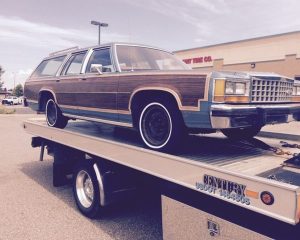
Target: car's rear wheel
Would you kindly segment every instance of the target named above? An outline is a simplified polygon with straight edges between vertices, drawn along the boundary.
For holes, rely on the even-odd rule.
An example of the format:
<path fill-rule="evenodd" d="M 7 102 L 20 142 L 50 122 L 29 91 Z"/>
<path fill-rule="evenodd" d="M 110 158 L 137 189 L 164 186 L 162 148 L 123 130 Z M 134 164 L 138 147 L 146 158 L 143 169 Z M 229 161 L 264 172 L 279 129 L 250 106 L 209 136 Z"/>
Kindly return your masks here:
<path fill-rule="evenodd" d="M 177 107 L 173 104 L 161 101 L 152 101 L 154 102 L 149 102 L 143 106 L 139 119 L 139 132 L 142 139 L 144 143 L 148 148 L 161 151 L 176 151 L 177 147 L 182 139 L 184 130 L 184 126 L 181 115 Z"/>
<path fill-rule="evenodd" d="M 260 131 L 262 127 L 263 126 L 253 126 L 251 127 L 240 128 L 230 129 L 222 129 L 221 132 L 226 136 L 231 139 L 238 140 L 250 139 L 257 135 Z"/>
<path fill-rule="evenodd" d="M 64 116 L 63 116 L 61 111 L 53 99 L 52 100 L 51 98 L 47 100 L 45 112 L 46 112 L 46 120 L 48 125 L 52 127 L 63 128 L 65 128 L 68 122 L 68 118 L 67 118 Z"/>

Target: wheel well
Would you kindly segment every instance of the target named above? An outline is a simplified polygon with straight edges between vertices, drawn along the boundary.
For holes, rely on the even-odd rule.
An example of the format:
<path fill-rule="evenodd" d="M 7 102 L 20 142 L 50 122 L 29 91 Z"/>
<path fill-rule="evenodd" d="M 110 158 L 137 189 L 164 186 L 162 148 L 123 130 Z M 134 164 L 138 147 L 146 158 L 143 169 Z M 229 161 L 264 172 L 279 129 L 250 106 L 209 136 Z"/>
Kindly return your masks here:
<path fill-rule="evenodd" d="M 138 92 L 134 95 L 132 99 L 130 108 L 132 113 L 133 122 L 133 126 L 136 127 L 138 126 L 138 122 L 139 116 L 143 106 L 148 103 L 155 100 L 158 101 L 168 102 L 168 104 L 171 104 L 178 109 L 179 109 L 179 107 L 175 97 L 170 93 L 165 91 L 157 90 L 143 90 Z"/>
<path fill-rule="evenodd" d="M 45 110 L 47 101 L 51 98 L 54 99 L 54 97 L 52 93 L 48 91 L 41 91 L 39 94 L 39 111 L 44 112 Z"/>

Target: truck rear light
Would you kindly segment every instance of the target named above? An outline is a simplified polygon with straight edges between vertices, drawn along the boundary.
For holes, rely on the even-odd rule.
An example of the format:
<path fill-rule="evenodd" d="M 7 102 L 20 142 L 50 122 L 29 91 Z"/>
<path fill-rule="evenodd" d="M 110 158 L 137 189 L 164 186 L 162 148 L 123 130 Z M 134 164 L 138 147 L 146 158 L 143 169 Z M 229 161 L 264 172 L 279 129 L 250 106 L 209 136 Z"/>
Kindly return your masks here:
<path fill-rule="evenodd" d="M 273 194 L 267 191 L 263 191 L 260 195 L 261 200 L 264 204 L 268 205 L 272 205 L 273 204 L 275 200 Z"/>

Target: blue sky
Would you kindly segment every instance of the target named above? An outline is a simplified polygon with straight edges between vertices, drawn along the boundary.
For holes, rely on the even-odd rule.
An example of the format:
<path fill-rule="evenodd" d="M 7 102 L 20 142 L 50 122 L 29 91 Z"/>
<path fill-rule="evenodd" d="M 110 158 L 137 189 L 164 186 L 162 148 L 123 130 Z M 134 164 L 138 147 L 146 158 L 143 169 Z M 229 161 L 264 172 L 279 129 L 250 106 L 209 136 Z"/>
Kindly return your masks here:
<path fill-rule="evenodd" d="M 109 27 L 102 31 L 102 42 L 122 41 L 143 43 L 160 47 L 171 51 L 196 47 L 287 32 L 300 30 L 300 1 L 296 0 L 162 0 L 87 0 L 83 1 L 69 0 L 24 0 L 20 1 L 14 0 L 0 0 L 0 63 L 6 71 L 2 78 L 8 88 L 12 87 L 14 75 L 17 83 L 23 83 L 26 78 L 41 60 L 51 52 L 74 46 L 84 47 L 97 44 L 97 28 L 90 24 L 90 20 L 97 20 L 109 23 Z"/>

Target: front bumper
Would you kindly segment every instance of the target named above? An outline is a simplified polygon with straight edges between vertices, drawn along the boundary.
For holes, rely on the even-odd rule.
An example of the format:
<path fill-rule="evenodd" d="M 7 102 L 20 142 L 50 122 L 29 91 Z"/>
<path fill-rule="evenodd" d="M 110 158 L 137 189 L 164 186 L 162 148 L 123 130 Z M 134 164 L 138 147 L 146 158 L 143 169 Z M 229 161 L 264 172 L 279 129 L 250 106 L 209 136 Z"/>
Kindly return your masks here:
<path fill-rule="evenodd" d="M 242 127 L 252 126 L 257 125 L 263 126 L 267 124 L 285 123 L 293 121 L 300 121 L 300 102 L 295 104 L 291 104 L 253 105 L 240 105 L 220 104 L 216 104 L 211 106 L 211 122 L 212 128 L 217 129 L 235 128 Z"/>

